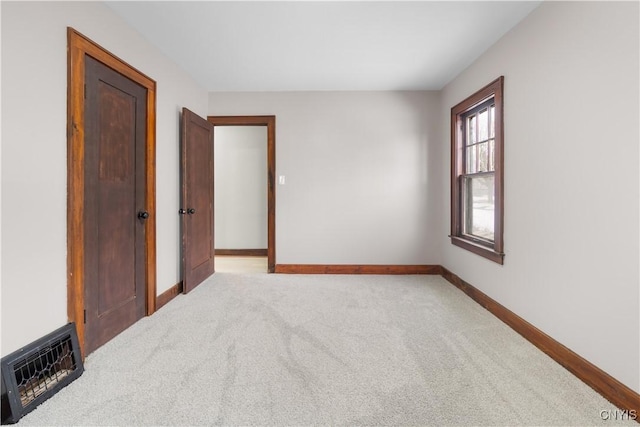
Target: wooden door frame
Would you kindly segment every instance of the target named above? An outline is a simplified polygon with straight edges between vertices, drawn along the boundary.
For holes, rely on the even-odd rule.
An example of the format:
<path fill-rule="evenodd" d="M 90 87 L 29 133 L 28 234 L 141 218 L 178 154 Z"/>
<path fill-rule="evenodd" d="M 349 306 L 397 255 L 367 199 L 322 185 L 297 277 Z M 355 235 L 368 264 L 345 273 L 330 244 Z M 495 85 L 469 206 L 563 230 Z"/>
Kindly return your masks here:
<path fill-rule="evenodd" d="M 275 189 L 275 174 L 276 170 L 275 149 L 275 115 L 267 115 L 265 116 L 208 116 L 207 120 L 215 126 L 267 126 L 267 162 L 268 180 L 267 184 L 268 188 L 267 207 L 267 229 L 268 245 L 267 249 L 268 273 L 274 273 L 276 264 L 275 249 L 275 214 L 276 210 Z"/>
<path fill-rule="evenodd" d="M 145 234 L 146 256 L 145 262 L 146 316 L 151 315 L 155 311 L 156 295 L 156 195 L 155 187 L 156 105 L 156 82 L 72 28 L 67 27 L 68 43 L 67 152 L 67 302 L 68 321 L 76 323 L 80 347 L 84 358 L 85 352 L 84 304 L 84 180 L 84 103 L 85 55 L 88 55 L 147 89 L 146 106 L 147 107 L 145 165 L 146 196 L 145 207 L 150 215 L 145 224 Z"/>

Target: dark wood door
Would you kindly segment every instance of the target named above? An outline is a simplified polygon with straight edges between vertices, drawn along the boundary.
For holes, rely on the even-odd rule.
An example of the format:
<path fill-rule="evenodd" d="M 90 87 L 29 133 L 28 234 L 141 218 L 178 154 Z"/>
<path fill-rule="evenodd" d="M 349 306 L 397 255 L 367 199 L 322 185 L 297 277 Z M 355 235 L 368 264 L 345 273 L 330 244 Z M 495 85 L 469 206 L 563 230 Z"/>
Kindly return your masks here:
<path fill-rule="evenodd" d="M 87 55 L 85 63 L 85 181 L 84 214 L 85 242 L 84 252 L 85 332 L 85 355 L 89 353 L 105 343 L 145 315 L 145 214 L 148 218 L 145 206 L 146 89 Z"/>
<path fill-rule="evenodd" d="M 214 180 L 213 157 L 213 126 L 206 120 L 187 109 L 183 107 L 182 118 L 181 157 L 182 209 L 182 265 L 183 289 L 186 294 L 214 272 Z"/>

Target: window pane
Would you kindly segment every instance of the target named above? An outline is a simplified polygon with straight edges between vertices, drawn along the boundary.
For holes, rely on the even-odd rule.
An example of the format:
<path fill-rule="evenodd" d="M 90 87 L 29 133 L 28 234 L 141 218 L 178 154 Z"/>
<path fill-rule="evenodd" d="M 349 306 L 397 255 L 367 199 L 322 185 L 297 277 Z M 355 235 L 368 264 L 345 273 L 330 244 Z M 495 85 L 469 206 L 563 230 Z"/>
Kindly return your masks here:
<path fill-rule="evenodd" d="M 467 120 L 467 145 L 475 144 L 476 140 L 476 117 L 475 115 L 470 117 Z"/>
<path fill-rule="evenodd" d="M 471 235 L 485 240 L 494 241 L 494 174 L 477 177 L 464 177 L 464 234 Z"/>
<path fill-rule="evenodd" d="M 477 172 L 487 172 L 489 167 L 489 159 L 488 146 L 488 142 L 483 142 L 485 143 L 478 144 L 478 168 Z"/>
<path fill-rule="evenodd" d="M 489 114 L 487 109 L 480 111 L 478 118 L 478 126 L 479 124 L 478 139 L 480 141 L 484 141 L 488 139 L 488 126 Z"/>
<path fill-rule="evenodd" d="M 489 142 L 489 171 L 495 171 L 495 141 L 496 140 L 492 139 Z"/>
<path fill-rule="evenodd" d="M 468 174 L 477 173 L 477 145 L 466 148 L 466 173 Z"/>
<path fill-rule="evenodd" d="M 495 105 L 490 106 L 490 114 L 489 133 L 489 137 L 494 139 L 495 135 Z"/>

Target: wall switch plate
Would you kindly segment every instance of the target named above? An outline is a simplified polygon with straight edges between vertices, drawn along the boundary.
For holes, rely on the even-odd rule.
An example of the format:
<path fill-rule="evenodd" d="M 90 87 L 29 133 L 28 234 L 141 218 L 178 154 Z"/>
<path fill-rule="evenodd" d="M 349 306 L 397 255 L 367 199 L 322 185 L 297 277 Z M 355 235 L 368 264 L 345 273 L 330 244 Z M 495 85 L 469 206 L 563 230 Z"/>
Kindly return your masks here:
<path fill-rule="evenodd" d="M 281 185 L 285 185 L 286 179 L 285 181 L 285 177 L 284 175 L 280 175 L 278 178 L 278 184 Z"/>

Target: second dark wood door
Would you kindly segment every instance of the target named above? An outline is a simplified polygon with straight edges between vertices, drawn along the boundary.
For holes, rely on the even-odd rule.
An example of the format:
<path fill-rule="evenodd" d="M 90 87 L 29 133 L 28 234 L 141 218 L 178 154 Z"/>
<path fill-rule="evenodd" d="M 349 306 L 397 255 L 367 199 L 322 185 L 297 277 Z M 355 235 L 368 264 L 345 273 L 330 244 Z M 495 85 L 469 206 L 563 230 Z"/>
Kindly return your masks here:
<path fill-rule="evenodd" d="M 181 161 L 182 200 L 182 267 L 183 289 L 186 294 L 214 272 L 214 180 L 213 157 L 213 127 L 207 120 L 184 108 L 182 114 Z"/>
<path fill-rule="evenodd" d="M 84 217 L 85 239 L 84 255 L 85 323 L 85 354 L 89 354 L 145 315 L 145 201 L 146 89 L 87 55 L 85 63 L 85 190 Z"/>

